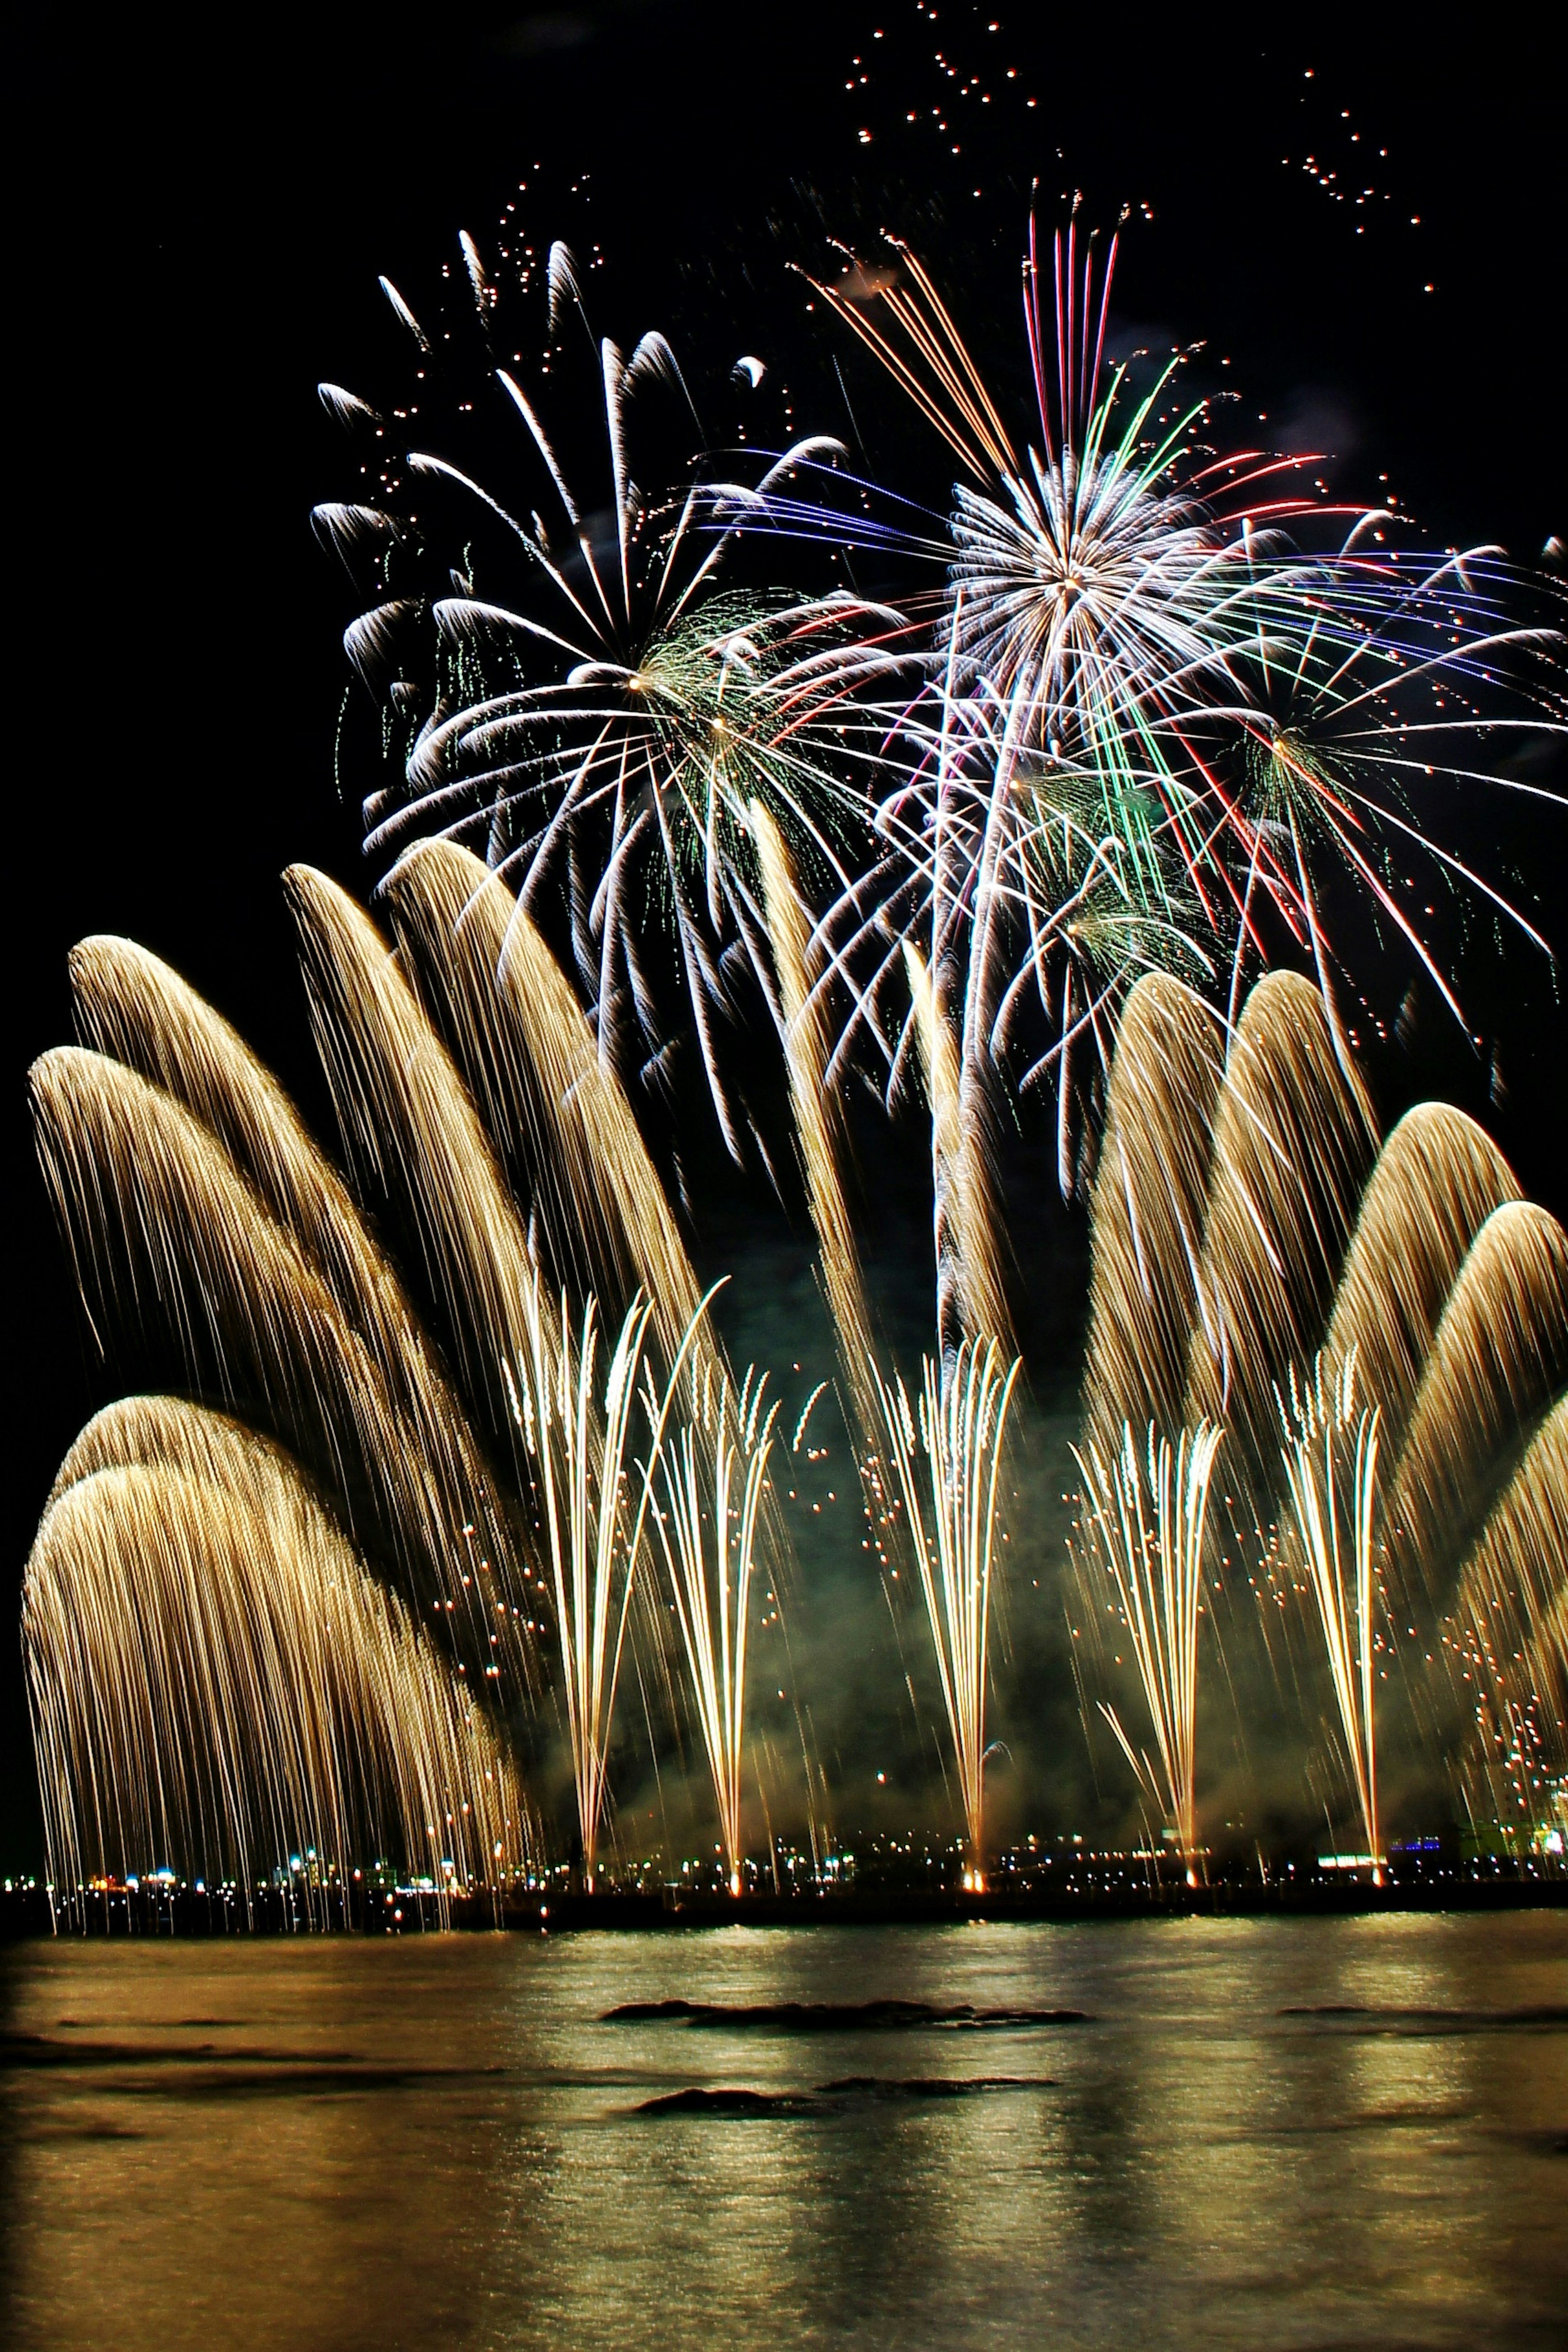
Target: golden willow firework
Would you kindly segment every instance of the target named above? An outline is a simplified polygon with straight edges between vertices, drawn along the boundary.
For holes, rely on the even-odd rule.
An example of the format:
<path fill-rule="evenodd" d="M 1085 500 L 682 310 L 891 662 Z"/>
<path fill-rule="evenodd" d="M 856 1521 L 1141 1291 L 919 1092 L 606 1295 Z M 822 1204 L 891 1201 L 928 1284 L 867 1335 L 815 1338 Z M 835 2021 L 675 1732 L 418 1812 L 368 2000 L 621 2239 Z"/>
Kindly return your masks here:
<path fill-rule="evenodd" d="M 950 1366 L 938 1367 L 927 1357 L 916 1417 L 900 1377 L 888 1383 L 877 1373 L 884 1421 L 918 1570 L 956 1768 L 967 1840 L 966 1887 L 980 1892 L 985 1885 L 984 1779 L 992 1580 L 998 1538 L 998 1489 L 1009 1408 L 1022 1363 L 1016 1358 L 1004 1371 L 997 1343 L 965 1340 Z"/>
<path fill-rule="evenodd" d="M 314 1859 L 298 1881 L 303 1900 L 328 1918 L 331 1881 L 348 1878 L 351 1857 L 391 1853 L 431 1879 L 439 1894 L 512 1873 L 530 1861 L 534 1841 L 525 1797 L 490 1723 L 398 1599 L 372 1580 L 284 1454 L 229 1420 L 171 1399 L 136 1399 L 109 1409 L 89 1426 L 63 1465 L 26 1566 L 22 1612 L 52 1884 L 62 1891 L 125 1868 L 127 1857 L 193 1864 L 214 1885 L 230 1881 L 249 1910 L 257 1868 L 290 1853 Z"/>
<path fill-rule="evenodd" d="M 1093 1445 L 1077 1458 L 1088 1489 L 1087 1567 L 1099 1566 L 1109 1573 L 1134 1657 L 1158 1755 L 1158 1766 L 1133 1742 L 1115 1707 L 1100 1701 L 1102 1711 L 1143 1789 L 1169 1821 L 1191 1886 L 1197 1885 L 1199 1854 L 1196 1805 L 1197 1719 L 1199 1620 L 1203 1612 L 1205 1534 L 1210 1486 L 1224 1431 L 1203 1423 L 1173 1444 L 1150 1428 L 1143 1462 L 1130 1426 L 1124 1427 L 1120 1453 L 1107 1464 Z"/>
<path fill-rule="evenodd" d="M 1365 1537 L 1389 1624 L 1425 1622 L 1434 1653 L 1457 1604 L 1472 1645 L 1480 1601 L 1457 1598 L 1517 1589 L 1511 1562 L 1545 1546 L 1564 1509 L 1561 1450 L 1552 1436 L 1568 1374 L 1568 1241 L 1545 1211 L 1520 1200 L 1513 1175 L 1483 1131 L 1454 1108 L 1425 1104 L 1407 1113 L 1380 1147 L 1361 1081 L 1340 1058 L 1322 1001 L 1297 977 L 1272 973 L 1251 992 L 1229 1041 L 1196 993 L 1165 975 L 1147 976 L 1131 993 L 1110 1078 L 1106 1130 L 1092 1202 L 1092 1269 L 1083 1386 L 1084 1454 L 1110 1462 L 1134 1405 L 1171 1445 L 1205 1413 L 1230 1429 L 1227 1483 L 1235 1487 L 1224 1541 L 1256 1566 L 1260 1598 L 1289 1603 L 1293 1584 L 1319 1593 L 1319 1626 L 1356 1787 L 1355 1740 L 1369 1769 L 1371 1717 L 1354 1737 L 1343 1708 L 1372 1635 L 1339 1638 L 1354 1612 L 1332 1605 L 1332 1566 Z M 1278 1395 L 1312 1398 L 1313 1444 L 1355 1449 L 1359 1435 L 1332 1406 L 1353 1377 L 1378 1426 L 1377 1514 L 1362 1524 L 1348 1502 L 1340 1536 L 1314 1548 L 1312 1512 L 1327 1526 L 1326 1487 L 1310 1481 L 1293 1438 L 1281 1455 Z M 1549 1588 L 1521 1570 L 1531 1598 L 1508 1603 L 1496 1623 L 1528 1626 L 1514 1646 L 1538 1659 L 1553 1638 Z M 1370 1439 L 1360 1432 L 1367 1512 L 1374 1501 Z M 1551 1690 L 1560 1668 L 1531 1665 L 1532 1679 Z M 1086 1624 L 1098 1622 L 1098 1594 L 1084 1588 Z M 1548 1732 L 1568 1764 L 1568 1738 L 1552 1722 Z M 1338 1589 L 1347 1593 L 1364 1566 L 1358 1559 Z"/>
<path fill-rule="evenodd" d="M 326 877 L 296 867 L 287 879 L 298 922 L 315 1030 L 361 1192 L 422 1280 L 418 1307 L 352 1198 L 275 1083 L 217 1015 L 160 963 L 124 941 L 85 942 L 71 965 L 82 1030 L 109 1051 L 62 1048 L 32 1074 L 40 1148 L 100 1346 L 135 1354 L 257 1427 L 278 1479 L 293 1479 L 325 1529 L 276 1605 L 313 1607 L 322 1548 L 355 1563 L 354 1590 L 382 1578 L 423 1622 L 419 1649 L 449 1672 L 500 1756 L 541 1703 L 559 1702 L 586 1811 L 580 1822 L 590 1872 L 598 1861 L 624 1605 L 619 1483 L 612 1475 L 597 1517 L 586 1499 L 626 1453 L 638 1371 L 655 1339 L 668 1365 L 686 1360 L 701 1303 L 680 1236 L 619 1087 L 548 950 L 499 881 L 457 847 L 420 849 L 394 887 L 400 954 Z M 102 1671 L 121 1695 L 117 1772 L 164 1754 L 138 1678 L 127 1504 L 116 1503 L 92 1556 L 104 1586 Z M 561 1458 L 560 1381 L 594 1380 L 552 1286 L 576 1286 L 586 1270 L 601 1276 L 615 1313 L 643 1294 L 606 1404 L 593 1400 Z M 200 1475 L 214 1495 L 214 1580 L 233 1595 L 223 1639 L 241 1643 L 240 1528 L 254 1507 L 238 1439 Z M 89 1800 L 81 1774 L 110 1769 L 68 1714 L 80 1694 L 38 1731 L 59 1807 Z M 506 1364 L 521 1398 L 557 1397 L 546 1446 L 558 1510 L 511 1413 Z M 489 1118 L 534 1163 L 538 1213 L 520 1213 L 497 1143 L 463 1077 L 470 1067 Z M 370 1796 L 327 1800 L 334 1855 L 385 1815 L 383 1775 Z M 524 1854 L 517 1837 L 464 1844 L 460 1872 L 478 1881 L 512 1875 Z M 208 1836 L 214 1815 L 191 1800 L 173 1809 L 149 1853 Z M 146 1808 L 120 1805 L 113 1867 L 135 1867 L 152 1832 Z M 26 1631 L 38 1693 L 68 1668 L 37 1609 Z M 182 1549 L 160 1573 L 200 1575 L 199 1514 L 171 1502 Z M 189 1477 L 159 1455 L 134 1462 L 135 1507 L 152 1517 L 158 1482 Z M 668 1687 L 668 1616 L 643 1611 L 654 1687 Z M 194 1746 L 191 1771 L 228 1772 L 234 1735 L 215 1719 L 208 1747 Z M 235 1861 L 237 1829 L 222 1849 L 183 1847 L 177 1859 L 214 1877 Z M 304 1738 L 271 1683 L 266 1707 L 279 1741 Z M 437 1807 L 420 1797 L 388 1822 L 384 1843 Z M 599 1589 L 593 1528 L 609 1542 L 610 1592 Z M 290 1821 L 326 1782 L 289 1782 Z M 402 1859 L 425 1868 L 431 1832 L 423 1826 Z M 85 1852 L 78 1825 L 59 1847 L 62 1857 Z M 425 1005 L 443 1015 L 461 1067 Z M 246 1814 L 246 1858 L 262 1831 Z M 540 1549 L 547 1522 L 559 1556 Z"/>

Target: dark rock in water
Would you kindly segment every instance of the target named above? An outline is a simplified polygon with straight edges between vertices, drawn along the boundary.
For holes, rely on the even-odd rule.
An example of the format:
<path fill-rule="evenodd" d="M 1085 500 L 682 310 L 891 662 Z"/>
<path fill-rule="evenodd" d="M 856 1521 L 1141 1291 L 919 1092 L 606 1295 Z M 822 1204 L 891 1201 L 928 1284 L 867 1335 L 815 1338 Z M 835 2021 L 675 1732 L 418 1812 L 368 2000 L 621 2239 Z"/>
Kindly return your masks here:
<path fill-rule="evenodd" d="M 633 2111 L 640 2116 L 704 2115 L 717 2117 L 831 2115 L 858 2105 L 947 2100 L 1001 2092 L 1052 2087 L 1046 2079 L 1011 2076 L 971 2078 L 853 2076 L 829 2082 L 810 2092 L 765 2093 L 746 2088 L 691 2086 L 645 2101 Z"/>
<path fill-rule="evenodd" d="M 633 2112 L 644 2116 L 705 2115 L 727 2116 L 798 2112 L 810 2107 L 811 2101 L 792 2095 L 766 2094 L 745 2088 L 705 2088 L 694 2086 L 643 2101 Z"/>
<path fill-rule="evenodd" d="M 622 2023 L 673 2021 L 706 2028 L 805 2032 L 906 2030 L 940 2026 L 977 2028 L 1023 2029 L 1088 2021 L 1089 2013 L 1071 2009 L 977 2009 L 967 2004 L 943 2006 L 915 2000 L 886 1999 L 851 2003 L 787 2001 L 776 2003 L 724 2005 L 674 1999 L 657 2001 L 624 2003 L 604 2013 L 601 2021 Z"/>

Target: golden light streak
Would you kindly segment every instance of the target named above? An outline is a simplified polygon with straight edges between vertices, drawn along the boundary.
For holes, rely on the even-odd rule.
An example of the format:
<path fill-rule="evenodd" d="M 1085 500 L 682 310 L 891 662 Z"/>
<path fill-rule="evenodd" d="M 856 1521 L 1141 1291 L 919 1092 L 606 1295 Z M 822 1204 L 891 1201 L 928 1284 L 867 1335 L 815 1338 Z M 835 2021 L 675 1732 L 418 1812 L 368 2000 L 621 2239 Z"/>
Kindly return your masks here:
<path fill-rule="evenodd" d="M 591 1026 L 544 940 L 508 890 L 474 855 L 454 843 L 432 840 L 405 854 L 385 885 L 402 961 L 454 1049 L 468 1088 L 544 1227 L 544 1245 L 557 1280 L 621 1307 L 640 1286 L 654 1304 L 655 1326 L 667 1354 L 674 1353 L 701 1295 L 685 1244 L 618 1078 L 601 1055 Z"/>
<path fill-rule="evenodd" d="M 1092 1272 L 1083 1407 L 1085 1433 L 1106 1461 L 1117 1453 L 1125 1423 L 1168 1436 L 1180 1430 L 1210 1171 L 1210 1129 L 1224 1068 L 1223 1036 L 1217 1018 L 1192 989 L 1164 973 L 1149 973 L 1131 990 L 1119 1025 L 1091 1210 Z"/>
<path fill-rule="evenodd" d="M 973 1103 L 965 1104 L 958 1048 L 925 960 L 907 939 L 903 944 L 932 1120 L 935 1249 L 938 1288 L 938 1334 L 945 1358 L 961 1339 L 995 1342 L 999 1349 L 1011 1346 L 1012 1328 L 1001 1273 L 993 1181 Z"/>
<path fill-rule="evenodd" d="M 867 1371 L 873 1352 L 857 1252 L 841 1175 L 840 1141 L 825 1074 L 833 1042 L 821 999 L 811 992 L 810 919 L 800 897 L 789 852 L 777 825 L 761 803 L 752 802 L 750 814 L 761 873 L 768 933 L 783 1017 L 783 1046 L 790 1102 L 812 1220 L 819 1244 L 821 1278 L 837 1332 L 841 1364 L 863 1444 L 877 1449 L 880 1417 L 876 1390 Z"/>
<path fill-rule="evenodd" d="M 716 1801 L 730 1894 L 742 1892 L 742 1784 L 750 1586 L 756 1560 L 759 1519 L 779 1402 L 765 1403 L 765 1383 L 749 1370 L 733 1404 L 727 1377 L 711 1364 L 689 1374 L 690 1408 L 649 1454 L 648 1479 L 659 1463 L 664 1507 L 653 1514 Z M 674 1381 L 657 1416 L 662 1429 Z M 647 1404 L 651 1421 L 656 1409 L 650 1384 Z"/>
<path fill-rule="evenodd" d="M 318 1857 L 317 1886 L 307 1874 L 299 1892 L 312 1908 L 335 1867 L 345 1878 L 354 1853 L 385 1853 L 433 1881 L 444 1903 L 456 1885 L 496 1885 L 528 1863 L 533 1834 L 521 1788 L 494 1731 L 396 1600 L 371 1579 L 283 1453 L 219 1415 L 170 1399 L 134 1399 L 99 1416 L 72 1450 L 47 1508 L 25 1572 L 23 1622 L 52 1878 L 63 1889 L 95 1873 L 179 1861 L 214 1883 L 236 1882 L 249 1908 L 257 1869 L 289 1853 Z"/>
<path fill-rule="evenodd" d="M 1120 1453 L 1108 1463 L 1092 1443 L 1077 1458 L 1087 1486 L 1090 1546 L 1114 1583 L 1121 1616 L 1126 1627 L 1159 1756 L 1159 1768 L 1134 1748 L 1115 1709 L 1101 1702 L 1101 1709 L 1141 1785 L 1167 1817 L 1176 1833 L 1189 1887 L 1197 1885 L 1199 1853 L 1196 1815 L 1196 1725 L 1198 1628 L 1203 1604 L 1205 1530 L 1210 1486 L 1224 1429 L 1201 1423 L 1173 1444 L 1150 1425 L 1143 1464 L 1130 1425 L 1124 1425 Z"/>
<path fill-rule="evenodd" d="M 1008 1412 L 1022 1360 L 1015 1358 L 1004 1372 L 996 1341 L 964 1340 L 949 1370 L 925 1358 L 917 1423 L 900 1376 L 889 1385 L 873 1365 L 915 1551 L 957 1771 L 967 1846 L 967 1890 L 984 1891 L 984 1781 L 991 1583 L 998 1527 L 997 1495 Z M 916 1451 L 925 1455 L 924 1473 L 916 1466 Z"/>
<path fill-rule="evenodd" d="M 1375 1885 L 1384 1884 L 1377 1790 L 1375 1701 L 1374 1550 L 1379 1427 L 1378 1407 L 1355 1411 L 1356 1359 L 1353 1351 L 1331 1378 L 1320 1355 L 1312 1382 L 1291 1382 L 1289 1401 L 1279 1399 L 1285 1442 L 1281 1454 L 1296 1528 L 1316 1603 Z"/>

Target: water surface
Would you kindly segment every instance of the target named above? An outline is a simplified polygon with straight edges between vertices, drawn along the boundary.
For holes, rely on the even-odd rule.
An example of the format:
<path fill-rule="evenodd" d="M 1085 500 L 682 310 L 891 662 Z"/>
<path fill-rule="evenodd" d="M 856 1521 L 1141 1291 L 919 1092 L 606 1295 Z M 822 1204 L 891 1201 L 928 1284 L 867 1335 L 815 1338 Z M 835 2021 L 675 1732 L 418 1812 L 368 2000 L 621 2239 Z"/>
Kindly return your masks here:
<path fill-rule="evenodd" d="M 754 1930 L 654 1935 L 29 1945 L 0 1956 L 8 2063 L 0 2077 L 1 2335 L 18 2345 L 190 2346 L 670 2347 L 1544 2347 L 1568 2340 L 1568 1920 L 1537 1915 Z M 602 2021 L 612 2007 L 693 2003 L 711 2013 Z M 941 2022 L 899 2003 L 977 2014 Z"/>

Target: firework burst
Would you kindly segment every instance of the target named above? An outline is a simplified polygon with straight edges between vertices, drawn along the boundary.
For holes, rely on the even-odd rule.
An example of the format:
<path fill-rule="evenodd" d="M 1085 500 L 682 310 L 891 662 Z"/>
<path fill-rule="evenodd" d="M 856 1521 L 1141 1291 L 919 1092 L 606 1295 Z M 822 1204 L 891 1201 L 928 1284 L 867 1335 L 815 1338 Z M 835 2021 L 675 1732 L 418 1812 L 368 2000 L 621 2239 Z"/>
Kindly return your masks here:
<path fill-rule="evenodd" d="M 961 1041 L 966 1100 L 974 1108 L 988 1067 L 1053 1078 L 1063 1093 L 1061 1180 L 1074 1181 L 1068 1128 L 1075 1047 L 1097 1089 L 1120 1001 L 1143 971 L 1164 968 L 1201 982 L 1228 971 L 1233 1016 L 1246 969 L 1284 950 L 1311 962 L 1335 1023 L 1333 983 L 1351 952 L 1335 945 L 1342 909 L 1357 900 L 1406 944 L 1458 1013 L 1410 864 L 1481 895 L 1542 945 L 1526 919 L 1434 831 L 1438 794 L 1512 783 L 1496 756 L 1525 733 L 1563 730 L 1556 632 L 1517 624 L 1520 581 L 1495 549 L 1433 560 L 1394 548 L 1390 513 L 1328 508 L 1301 478 L 1312 459 L 1208 446 L 1213 404 L 1183 394 L 1181 352 L 1136 389 L 1131 360 L 1107 359 L 1115 238 L 1103 261 L 1071 225 L 1042 268 L 1031 221 L 1023 305 L 1039 438 L 1020 455 L 928 271 L 895 239 L 896 267 L 814 286 L 937 430 L 962 467 L 947 524 L 946 606 L 919 691 L 884 715 L 899 772 L 877 812 L 884 855 L 824 923 L 853 995 L 849 1032 L 877 1037 L 896 1086 L 909 1024 L 894 1008 L 897 934 L 925 936 Z M 1048 1043 L 1031 1039 L 1024 1013 L 1044 1018 Z"/>
<path fill-rule="evenodd" d="M 657 386 L 695 424 L 686 383 L 665 338 L 647 332 L 630 353 L 591 336 L 572 257 L 558 245 L 549 264 L 551 335 L 571 316 L 587 331 L 609 464 L 608 498 L 580 500 L 535 404 L 509 368 L 495 369 L 542 506 L 517 512 L 444 457 L 410 453 L 409 485 L 455 489 L 476 524 L 499 536 L 507 599 L 481 593 L 473 560 L 451 574 L 452 593 L 388 599 L 360 616 L 345 639 L 351 661 L 402 715 L 421 711 L 422 689 L 399 675 L 412 631 L 434 630 L 433 677 L 399 782 L 366 802 L 367 851 L 377 856 L 434 835 L 472 846 L 511 885 L 525 914 L 565 920 L 579 983 L 593 1012 L 602 1060 L 620 1075 L 663 1078 L 679 1031 L 690 1024 L 727 1147 L 739 1157 L 742 1129 L 721 1064 L 720 1037 L 747 973 L 767 992 L 772 982 L 749 810 L 759 803 L 837 890 L 849 885 L 844 848 L 857 824 L 859 798 L 844 782 L 839 709 L 848 683 L 864 672 L 872 612 L 852 597 L 723 588 L 719 573 L 735 534 L 711 526 L 716 497 L 699 465 L 684 488 L 650 493 L 632 473 L 633 421 Z M 317 509 L 318 527 L 345 552 L 409 535 L 392 515 L 329 505 Z M 836 453 L 836 442 L 799 441 L 765 468 L 754 494 L 764 499 L 800 465 Z M 649 911 L 669 930 L 684 1020 L 671 995 L 669 965 L 648 949 Z M 474 278 L 482 315 L 491 290 Z"/>

